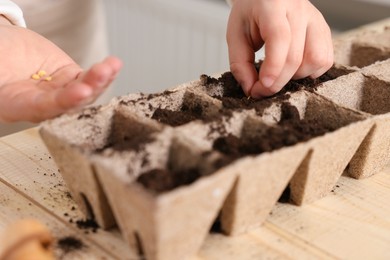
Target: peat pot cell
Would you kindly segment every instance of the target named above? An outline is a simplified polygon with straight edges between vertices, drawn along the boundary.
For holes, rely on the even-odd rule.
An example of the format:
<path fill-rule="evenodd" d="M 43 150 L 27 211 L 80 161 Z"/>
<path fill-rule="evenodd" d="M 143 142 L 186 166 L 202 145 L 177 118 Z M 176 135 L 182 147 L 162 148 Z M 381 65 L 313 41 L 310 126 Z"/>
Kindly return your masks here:
<path fill-rule="evenodd" d="M 203 152 L 195 147 L 180 142 L 180 141 L 173 139 L 170 149 L 167 163 L 164 168 L 150 170 L 141 174 L 136 181 L 142 185 L 142 186 L 153 193 L 160 193 L 167 192 L 181 186 L 190 185 L 202 177 L 207 176 L 211 174 L 229 163 L 230 161 L 219 153 L 211 152 Z"/>
<path fill-rule="evenodd" d="M 386 27 L 381 33 L 373 33 L 372 35 L 368 35 L 362 39 L 360 39 L 352 44 L 351 50 L 350 61 L 350 66 L 364 67 L 379 61 L 385 60 L 390 58 L 390 27 Z"/>
<path fill-rule="evenodd" d="M 311 93 L 304 91 L 292 94 L 285 108 L 281 107 L 282 111 L 282 118 L 278 124 L 282 125 L 286 122 L 293 122 L 296 117 L 296 109 L 299 111 L 300 119 L 311 128 L 319 127 L 323 129 L 327 129 L 327 133 L 333 131 L 350 124 L 367 118 L 366 114 L 346 108 L 342 107 L 323 97 L 314 93 Z"/>
<path fill-rule="evenodd" d="M 90 152 L 94 150 L 99 149 L 105 145 L 107 137 L 109 134 L 111 127 L 111 119 L 114 113 L 114 107 L 110 106 L 98 106 L 85 109 L 76 114 L 67 114 L 45 122 L 42 125 L 40 132 L 43 139 L 47 144 L 46 136 L 49 134 L 57 139 L 60 143 L 69 145 L 73 147 L 76 147 L 86 152 Z"/>
<path fill-rule="evenodd" d="M 111 204 L 122 233 L 131 246 L 142 244 L 142 251 L 147 259 L 184 259 L 196 254 L 203 242 L 227 195 L 233 184 L 235 175 L 233 171 L 228 172 L 215 170 L 222 167 L 224 163 L 220 161 L 221 155 L 217 153 L 198 153 L 195 145 L 190 147 L 179 141 L 173 141 L 166 164 L 144 172 L 134 181 L 131 176 L 118 173 L 115 168 L 108 165 L 98 167 L 99 176 L 104 184 L 104 188 Z M 133 236 L 137 233 L 137 239 Z"/>
<path fill-rule="evenodd" d="M 219 118 L 220 116 L 219 112 L 220 108 L 220 104 L 208 96 L 201 93 L 197 93 L 190 91 L 186 91 L 183 98 L 183 102 L 177 110 L 173 110 L 168 108 L 157 108 L 151 118 L 161 123 L 169 125 L 174 127 L 183 125 L 191 122 L 197 120 L 201 120 L 205 122 L 208 122 Z"/>
<path fill-rule="evenodd" d="M 216 139 L 213 144 L 213 148 L 222 153 L 236 158 L 248 155 L 255 155 L 275 150 L 300 143 L 336 130 L 353 122 L 364 119 L 365 117 L 354 111 L 342 108 L 327 100 L 317 95 L 305 91 L 301 91 L 291 95 L 290 100 L 283 101 L 278 107 L 279 111 L 274 111 L 275 115 L 280 115 L 280 119 L 273 125 L 266 124 L 258 118 L 254 118 L 248 117 L 243 126 L 240 136 L 229 134 Z"/>
<path fill-rule="evenodd" d="M 248 98 L 233 76 L 231 72 L 227 72 L 221 75 L 218 79 L 210 77 L 206 75 L 202 75 L 201 80 L 205 86 L 206 90 L 206 93 L 215 93 L 212 97 L 222 101 L 223 108 L 228 109 L 255 109 L 260 115 L 267 108 L 276 102 L 280 102 L 288 98 L 287 92 L 295 92 L 304 89 L 310 91 L 314 91 L 319 84 L 332 80 L 340 76 L 350 73 L 350 70 L 340 67 L 341 68 L 332 67 L 331 69 L 317 79 L 306 78 L 297 80 L 290 80 L 282 90 L 273 96 L 267 98 L 259 99 Z M 220 91 L 213 90 L 211 89 L 219 89 Z"/>
<path fill-rule="evenodd" d="M 126 108 L 134 113 L 143 117 L 151 118 L 154 113 L 157 109 L 171 110 L 174 111 L 178 110 L 181 106 L 183 101 L 183 97 L 186 89 L 179 89 L 173 91 L 167 90 L 163 92 L 159 93 L 149 94 L 130 94 L 127 96 L 123 96 L 118 102 L 118 104 Z"/>
<path fill-rule="evenodd" d="M 353 68 L 362 68 L 383 60 L 390 58 L 390 27 L 385 25 L 379 27 L 375 24 L 374 28 L 370 28 L 359 30 L 352 34 L 349 33 L 338 36 L 333 40 L 334 48 L 334 60 L 335 64 L 341 65 Z"/>
<path fill-rule="evenodd" d="M 130 111 L 126 110 L 123 106 L 119 106 L 113 116 L 111 120 L 111 128 L 107 138 L 105 146 L 101 150 L 108 148 L 119 151 L 128 150 L 139 151 L 144 145 L 153 141 L 154 139 L 153 134 L 162 130 L 162 126 L 151 120 L 147 118 L 141 118 L 134 114 Z"/>
<path fill-rule="evenodd" d="M 338 79 L 333 82 L 326 83 L 322 86 L 318 88 L 317 93 L 324 96 L 342 106 L 376 115 L 383 114 L 390 112 L 390 83 L 380 79 L 372 75 L 368 76 L 364 75 L 359 72 L 355 72 Z"/>
<path fill-rule="evenodd" d="M 77 114 L 68 114 L 46 122 L 42 126 L 40 130 L 40 134 L 44 142 L 54 159 L 68 188 L 79 207 L 83 211 L 85 215 L 95 219 L 101 228 L 109 228 L 115 225 L 115 221 L 100 184 L 96 177 L 95 171 L 90 160 L 91 152 L 101 149 L 105 145 L 111 130 L 111 120 L 115 112 L 112 106 L 89 108 Z"/>

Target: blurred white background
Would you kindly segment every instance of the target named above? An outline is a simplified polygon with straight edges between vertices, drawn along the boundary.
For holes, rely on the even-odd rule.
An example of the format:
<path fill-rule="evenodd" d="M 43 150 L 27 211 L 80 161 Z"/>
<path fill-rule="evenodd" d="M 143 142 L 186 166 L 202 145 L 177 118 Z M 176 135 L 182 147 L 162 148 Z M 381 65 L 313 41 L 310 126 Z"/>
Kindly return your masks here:
<path fill-rule="evenodd" d="M 230 9 L 224 0 L 114 0 L 105 2 L 111 51 L 125 60 L 125 69 L 117 80 L 114 91 L 116 95 L 121 95 L 131 92 L 156 92 L 181 83 L 196 79 L 203 73 L 210 74 L 225 71 L 229 69 L 225 33 L 226 25 Z M 377 20 L 385 18 L 390 15 L 390 0 L 312 0 L 311 2 L 320 9 L 335 33 L 346 30 Z"/>
<path fill-rule="evenodd" d="M 28 27 L 54 41 L 78 62 L 86 67 L 110 53 L 120 57 L 124 62 L 124 68 L 110 90 L 99 102 L 104 103 L 114 96 L 122 95 L 132 92 L 157 92 L 191 80 L 198 79 L 201 74 L 214 74 L 226 71 L 229 67 L 225 37 L 226 26 L 230 9 L 224 0 L 61 0 L 15 0 L 24 10 Z M 390 0 L 310 0 L 323 14 L 335 33 L 388 17 L 390 13 Z M 0 124 L 0 136 L 1 136 L 33 126 L 32 124 L 20 123 L 16 124 Z M 258 58 L 263 55 L 259 51 Z"/>

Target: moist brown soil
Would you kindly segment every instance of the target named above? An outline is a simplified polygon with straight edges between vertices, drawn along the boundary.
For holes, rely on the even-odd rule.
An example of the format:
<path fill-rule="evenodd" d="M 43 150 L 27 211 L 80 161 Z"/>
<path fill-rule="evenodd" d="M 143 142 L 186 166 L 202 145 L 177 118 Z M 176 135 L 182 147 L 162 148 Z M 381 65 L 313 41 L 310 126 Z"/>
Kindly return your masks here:
<path fill-rule="evenodd" d="M 71 236 L 67 236 L 67 237 L 60 238 L 57 243 L 58 248 L 65 254 L 78 250 L 80 250 L 85 246 L 82 241 L 77 238 Z"/>
<path fill-rule="evenodd" d="M 201 177 L 209 175 L 231 162 L 231 158 L 225 157 L 221 157 L 220 159 L 215 161 L 212 166 L 214 171 L 207 172 L 203 171 L 198 168 L 192 168 L 185 170 L 177 171 L 170 169 L 169 164 L 167 169 L 153 169 L 140 175 L 137 179 L 137 182 L 141 184 L 145 188 L 157 194 L 170 191 L 180 186 L 189 185 L 194 182 Z M 206 158 L 210 154 L 206 152 L 202 155 Z"/>
<path fill-rule="evenodd" d="M 186 124 L 190 122 L 201 118 L 201 114 L 199 114 L 195 111 L 182 111 L 184 110 L 174 111 L 166 109 L 157 108 L 153 114 L 151 119 L 154 119 L 161 123 L 169 125 L 174 127 Z"/>
<path fill-rule="evenodd" d="M 325 73 L 319 77 L 315 79 L 308 77 L 296 80 L 291 80 L 286 84 L 282 90 L 274 95 L 275 96 L 282 95 L 286 92 L 293 92 L 304 89 L 308 91 L 314 91 L 322 83 L 352 72 L 354 72 L 345 68 L 339 68 L 333 67 Z M 224 90 L 223 97 L 230 97 L 241 98 L 246 97 L 241 87 L 235 79 L 231 72 L 226 72 L 218 78 L 214 78 L 207 75 L 201 75 L 201 80 L 204 85 L 208 86 L 219 85 L 223 86 Z M 258 71 L 261 61 L 255 64 Z"/>
<path fill-rule="evenodd" d="M 211 88 L 217 85 L 222 86 L 223 90 L 222 96 L 212 96 L 220 100 L 221 100 L 224 108 L 231 109 L 255 109 L 260 116 L 265 108 L 269 107 L 274 102 L 278 102 L 286 100 L 289 97 L 288 92 L 295 92 L 300 90 L 304 90 L 314 92 L 321 83 L 331 80 L 343 75 L 350 73 L 351 71 L 342 68 L 341 69 L 333 67 L 321 76 L 315 79 L 308 78 L 310 77 L 297 80 L 290 80 L 282 90 L 274 95 L 273 96 L 260 99 L 252 99 L 247 97 L 231 72 L 227 72 L 223 74 L 218 78 L 214 78 L 206 75 L 201 75 L 201 80 L 204 85 Z M 261 66 L 257 63 L 257 69 Z"/>
<path fill-rule="evenodd" d="M 287 102 L 283 102 L 282 105 L 282 117 L 277 126 L 266 129 L 262 136 L 257 136 L 243 139 L 233 135 L 222 136 L 214 141 L 213 146 L 214 149 L 226 155 L 237 158 L 247 155 L 253 155 L 268 152 L 288 146 L 291 146 L 297 143 L 306 141 L 314 137 L 322 135 L 328 132 L 334 131 L 335 129 L 327 126 L 315 120 L 300 119 L 298 110 Z"/>
<path fill-rule="evenodd" d="M 130 121 L 124 116 L 119 113 L 116 113 L 113 118 L 112 129 L 106 145 L 103 148 L 96 150 L 97 153 L 101 152 L 108 148 L 111 148 L 117 151 L 123 151 L 128 150 L 139 151 L 143 149 L 144 145 L 153 141 L 154 141 L 154 137 L 152 134 L 156 131 L 145 125 L 134 123 L 134 121 Z"/>
<path fill-rule="evenodd" d="M 141 184 L 146 188 L 156 193 L 160 193 L 168 191 L 173 189 L 179 186 L 186 185 L 192 183 L 202 175 L 197 169 L 190 169 L 184 172 L 182 171 L 178 172 L 172 171 L 165 169 L 154 169 L 150 171 L 143 174 L 138 177 L 137 181 Z"/>
<path fill-rule="evenodd" d="M 217 119 L 216 115 L 212 116 L 203 113 L 203 108 L 200 104 L 195 106 L 189 106 L 185 103 L 183 103 L 178 111 L 174 111 L 166 109 L 158 108 L 155 111 L 152 116 L 152 119 L 154 119 L 161 123 L 169 125 L 174 127 L 179 126 L 186 124 L 195 120 L 201 120 L 207 122 Z"/>
<path fill-rule="evenodd" d="M 93 232 L 94 233 L 96 233 L 99 228 L 99 226 L 96 222 L 95 220 L 91 219 L 83 219 L 81 220 L 77 220 L 76 223 L 77 227 L 80 229 L 88 231 L 89 230 Z"/>

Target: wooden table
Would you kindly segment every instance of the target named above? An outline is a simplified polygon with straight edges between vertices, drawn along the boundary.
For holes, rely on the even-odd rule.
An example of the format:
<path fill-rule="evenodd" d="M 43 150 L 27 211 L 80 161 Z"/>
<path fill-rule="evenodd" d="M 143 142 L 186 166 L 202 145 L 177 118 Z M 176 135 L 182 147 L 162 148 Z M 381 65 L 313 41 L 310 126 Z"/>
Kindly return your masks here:
<path fill-rule="evenodd" d="M 193 260 L 208 259 L 289 259 L 390 259 L 390 167 L 368 179 L 356 180 L 343 176 L 329 196 L 310 205 L 299 207 L 288 204 L 277 204 L 268 219 L 262 227 L 240 236 L 230 237 L 219 234 L 210 234 L 199 253 Z M 40 138 L 35 127 L 0 139 L 0 232 L 10 223 L 21 218 L 35 218 L 48 226 L 56 238 L 71 236 L 79 238 L 86 246 L 82 249 L 66 254 L 57 247 L 56 252 L 57 256 L 62 259 L 136 259 L 135 253 L 130 251 L 117 229 L 106 231 L 99 229 L 96 233 L 77 228 L 74 221 L 83 218 L 70 196 L 54 162 Z"/>

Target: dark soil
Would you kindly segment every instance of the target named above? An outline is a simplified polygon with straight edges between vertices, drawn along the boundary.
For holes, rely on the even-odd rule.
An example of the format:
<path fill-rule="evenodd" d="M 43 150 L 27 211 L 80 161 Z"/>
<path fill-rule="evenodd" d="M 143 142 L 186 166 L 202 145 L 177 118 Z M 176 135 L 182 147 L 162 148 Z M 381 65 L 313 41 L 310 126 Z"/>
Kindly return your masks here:
<path fill-rule="evenodd" d="M 308 77 L 302 79 L 294 80 L 290 80 L 284 87 L 281 91 L 275 94 L 275 96 L 283 94 L 288 91 L 293 92 L 304 89 L 308 91 L 315 91 L 319 84 L 327 81 L 332 80 L 340 76 L 348 74 L 352 72 L 352 71 L 345 68 L 339 68 L 333 67 L 325 73 L 319 77 L 315 79 Z M 201 75 L 201 79 L 203 84 L 207 86 L 220 85 L 224 87 L 224 97 L 233 97 L 240 98 L 245 97 L 244 93 L 241 89 L 241 87 L 235 79 L 231 72 L 226 72 L 218 78 L 214 78 L 206 75 Z M 258 71 L 261 61 L 255 64 Z"/>
<path fill-rule="evenodd" d="M 92 118 L 99 113 L 99 111 L 101 107 L 101 105 L 98 106 L 90 107 L 83 110 L 80 114 L 77 119 L 79 120 L 83 119 Z"/>
<path fill-rule="evenodd" d="M 169 125 L 174 127 L 179 126 L 186 124 L 195 120 L 201 120 L 207 122 L 217 119 L 215 116 L 206 115 L 203 110 L 202 104 L 198 104 L 194 106 L 189 106 L 185 103 L 183 103 L 178 111 L 174 111 L 166 109 L 158 108 L 155 111 L 152 116 L 152 119 L 154 119 L 161 123 Z"/>
<path fill-rule="evenodd" d="M 142 102 L 149 101 L 153 99 L 158 97 L 163 96 L 169 95 L 173 93 L 173 91 L 165 90 L 167 91 L 165 91 L 161 93 L 154 93 L 148 94 L 140 93 L 140 97 L 138 99 L 132 100 L 121 100 L 119 103 L 119 104 L 124 105 L 133 105 L 139 102 L 141 103 Z"/>
<path fill-rule="evenodd" d="M 77 219 L 76 224 L 79 229 L 82 229 L 88 231 L 90 230 L 91 231 L 94 233 L 96 233 L 99 228 L 99 225 L 94 221 L 96 220 L 90 219 L 86 219 L 82 220 L 78 220 Z"/>
<path fill-rule="evenodd" d="M 183 125 L 195 120 L 200 119 L 201 115 L 202 114 L 198 114 L 194 111 L 184 111 L 180 110 L 178 111 L 174 111 L 166 109 L 157 108 L 153 114 L 151 119 L 155 119 L 161 123 L 166 124 L 172 126 L 178 126 Z"/>
<path fill-rule="evenodd" d="M 223 107 L 229 109 L 254 109 L 261 115 L 265 108 L 269 107 L 273 102 L 286 100 L 289 96 L 285 93 L 291 92 L 295 92 L 300 90 L 304 90 L 314 92 L 321 83 L 334 79 L 342 75 L 350 73 L 351 71 L 344 69 L 339 69 L 334 67 L 317 79 L 305 78 L 297 80 L 290 80 L 281 91 L 270 97 L 263 98 L 258 100 L 247 97 L 231 72 L 227 72 L 223 74 L 217 79 L 206 75 L 202 75 L 201 78 L 202 83 L 206 86 L 213 87 L 216 85 L 221 85 L 223 89 L 223 96 L 213 96 L 222 101 Z M 257 69 L 261 66 L 257 63 Z"/>
<path fill-rule="evenodd" d="M 58 249 L 59 247 L 64 254 L 65 254 L 78 250 L 82 249 L 85 246 L 82 241 L 76 238 L 71 236 L 66 236 L 68 237 L 60 238 L 57 243 Z"/>
<path fill-rule="evenodd" d="M 230 163 L 231 159 L 226 157 L 222 157 L 218 160 L 213 162 L 212 167 L 213 171 L 209 171 L 201 170 L 200 167 L 183 170 L 172 170 L 168 164 L 167 169 L 153 169 L 140 175 L 137 179 L 138 184 L 139 183 L 147 189 L 157 194 L 170 191 L 180 186 L 189 185 L 194 182 L 200 178 L 211 174 L 217 170 Z M 209 153 L 202 154 L 205 159 Z"/>
<path fill-rule="evenodd" d="M 154 140 L 154 136 L 152 134 L 156 131 L 150 127 L 140 123 L 130 120 L 124 116 L 119 113 L 116 113 L 113 118 L 112 129 L 106 145 L 102 148 L 97 150 L 96 152 L 100 152 L 108 148 L 111 148 L 117 151 L 131 150 L 135 151 L 139 151 L 143 148 L 145 144 L 152 142 Z"/>
<path fill-rule="evenodd" d="M 282 118 L 278 125 L 274 127 L 268 127 L 262 135 L 244 139 L 231 135 L 222 136 L 214 141 L 213 148 L 218 151 L 234 158 L 238 158 L 247 155 L 256 155 L 264 152 L 268 152 L 288 146 L 291 146 L 299 142 L 306 141 L 314 137 L 336 130 L 314 120 L 300 119 L 298 110 L 287 102 L 283 102 L 282 105 Z"/>
<path fill-rule="evenodd" d="M 146 188 L 156 193 L 160 193 L 168 191 L 173 189 L 179 186 L 186 185 L 192 183 L 201 176 L 201 174 L 198 169 L 190 169 L 186 171 L 175 172 L 165 169 L 154 169 L 150 171 L 143 174 L 138 177 L 137 181 L 141 184 Z"/>

